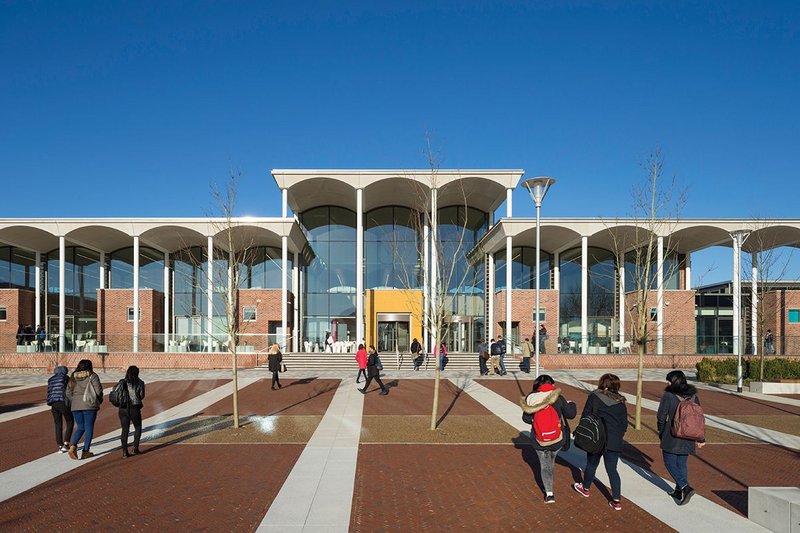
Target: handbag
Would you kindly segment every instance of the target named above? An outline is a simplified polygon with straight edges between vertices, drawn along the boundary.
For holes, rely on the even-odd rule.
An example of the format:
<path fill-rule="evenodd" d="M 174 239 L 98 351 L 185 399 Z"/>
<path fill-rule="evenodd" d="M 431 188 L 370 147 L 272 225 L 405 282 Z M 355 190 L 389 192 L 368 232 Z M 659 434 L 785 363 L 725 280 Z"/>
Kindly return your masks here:
<path fill-rule="evenodd" d="M 287 365 L 285 364 L 281 364 L 280 367 L 280 372 L 286 372 L 287 370 Z"/>
<path fill-rule="evenodd" d="M 91 377 L 88 378 L 89 381 L 84 391 L 83 397 L 83 401 L 87 406 L 91 408 L 95 408 L 99 405 L 97 400 L 97 396 L 92 385 L 91 381 Z"/>

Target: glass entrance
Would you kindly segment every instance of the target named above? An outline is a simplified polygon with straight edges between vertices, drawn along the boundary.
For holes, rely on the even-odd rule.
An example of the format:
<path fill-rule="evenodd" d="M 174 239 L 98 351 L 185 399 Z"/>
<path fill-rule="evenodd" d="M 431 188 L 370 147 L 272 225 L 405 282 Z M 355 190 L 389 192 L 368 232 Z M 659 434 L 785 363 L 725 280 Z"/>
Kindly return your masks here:
<path fill-rule="evenodd" d="M 47 318 L 47 324 L 48 326 L 47 333 L 53 344 L 54 350 L 59 350 L 59 315 L 49 315 Z M 65 351 L 73 351 L 74 347 L 74 315 L 65 315 L 65 328 L 64 332 L 65 340 Z"/>
<path fill-rule="evenodd" d="M 410 349 L 410 315 L 401 313 L 377 313 L 376 348 L 379 353 L 384 352 L 394 352 L 398 350 L 402 352 L 408 352 Z"/>
<path fill-rule="evenodd" d="M 447 352 L 454 352 L 467 353 L 471 351 L 471 341 L 470 337 L 471 329 L 471 320 L 467 317 L 454 317 L 447 326 L 446 343 Z"/>

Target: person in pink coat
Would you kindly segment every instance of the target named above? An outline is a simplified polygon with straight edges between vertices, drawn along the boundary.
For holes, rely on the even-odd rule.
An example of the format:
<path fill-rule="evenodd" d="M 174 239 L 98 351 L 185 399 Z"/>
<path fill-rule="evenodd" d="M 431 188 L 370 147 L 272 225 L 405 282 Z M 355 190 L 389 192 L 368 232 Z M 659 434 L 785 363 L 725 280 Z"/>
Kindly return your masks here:
<path fill-rule="evenodd" d="M 358 363 L 359 369 L 357 376 L 356 383 L 360 383 L 360 377 L 363 375 L 366 381 L 367 378 L 366 370 L 368 355 L 366 350 L 364 344 L 359 344 L 355 359 Z"/>

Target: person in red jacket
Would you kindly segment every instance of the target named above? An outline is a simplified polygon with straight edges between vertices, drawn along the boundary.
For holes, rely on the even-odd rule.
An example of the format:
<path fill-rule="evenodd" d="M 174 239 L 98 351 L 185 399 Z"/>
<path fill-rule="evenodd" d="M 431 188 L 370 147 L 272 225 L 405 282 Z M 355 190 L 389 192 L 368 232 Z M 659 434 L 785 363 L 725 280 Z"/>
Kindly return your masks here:
<path fill-rule="evenodd" d="M 356 383 L 360 383 L 360 377 L 363 375 L 366 381 L 367 378 L 366 371 L 368 355 L 366 350 L 364 344 L 359 344 L 357 352 L 355 356 L 355 360 L 357 361 L 359 368 L 357 376 Z"/>

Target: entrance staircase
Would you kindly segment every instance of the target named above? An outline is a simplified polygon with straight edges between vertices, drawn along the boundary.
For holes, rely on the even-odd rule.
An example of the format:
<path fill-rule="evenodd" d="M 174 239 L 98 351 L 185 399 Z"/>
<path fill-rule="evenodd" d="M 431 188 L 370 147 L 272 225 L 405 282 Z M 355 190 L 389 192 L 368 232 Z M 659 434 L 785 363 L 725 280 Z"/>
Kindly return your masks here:
<path fill-rule="evenodd" d="M 307 353 L 299 352 L 295 353 L 282 354 L 283 362 L 289 371 L 313 372 L 318 371 L 358 371 L 354 353 L 331 353 L 317 352 Z M 453 353 L 448 355 L 447 370 L 478 371 L 478 355 L 470 353 Z M 399 359 L 397 353 L 384 353 L 379 355 L 385 371 L 412 369 L 411 353 L 401 353 Z M 435 369 L 434 357 L 429 356 L 420 371 L 427 371 L 432 373 Z M 267 355 L 259 355 L 259 366 L 267 368 Z M 506 364 L 517 364 L 512 358 L 506 357 Z"/>

